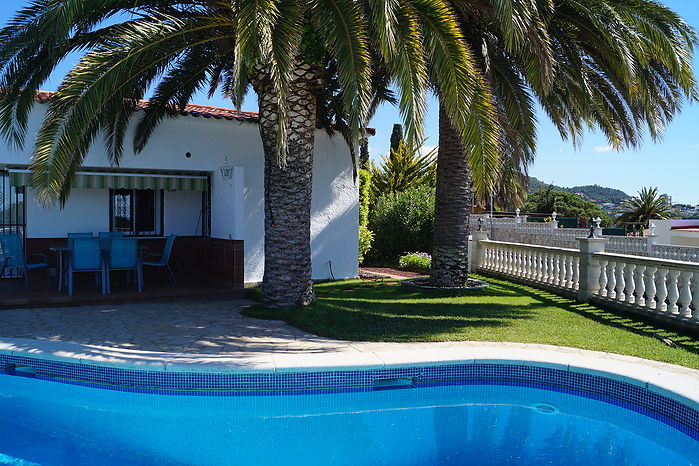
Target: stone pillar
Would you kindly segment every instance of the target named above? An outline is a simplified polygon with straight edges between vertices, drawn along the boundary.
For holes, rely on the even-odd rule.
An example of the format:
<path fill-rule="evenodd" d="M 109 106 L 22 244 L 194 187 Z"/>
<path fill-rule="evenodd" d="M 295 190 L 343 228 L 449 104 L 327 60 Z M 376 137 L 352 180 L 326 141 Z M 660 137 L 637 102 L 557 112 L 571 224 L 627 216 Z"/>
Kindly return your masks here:
<path fill-rule="evenodd" d="M 550 223 L 551 227 L 552 230 L 555 231 L 558 229 L 559 225 L 558 226 L 557 216 L 558 214 L 554 211 L 551 216 L 552 220 Z"/>
<path fill-rule="evenodd" d="M 580 254 L 579 271 L 579 280 L 578 301 L 583 302 L 588 302 L 591 297 L 598 291 L 599 287 L 600 266 L 598 260 L 593 257 L 593 253 L 604 252 L 606 244 L 608 240 L 604 238 L 578 238 Z"/>
<path fill-rule="evenodd" d="M 477 272 L 478 268 L 482 265 L 484 261 L 485 251 L 485 246 L 480 243 L 479 241 L 488 240 L 488 236 L 486 231 L 473 231 L 471 235 L 471 248 L 470 267 L 469 272 L 473 273 Z"/>

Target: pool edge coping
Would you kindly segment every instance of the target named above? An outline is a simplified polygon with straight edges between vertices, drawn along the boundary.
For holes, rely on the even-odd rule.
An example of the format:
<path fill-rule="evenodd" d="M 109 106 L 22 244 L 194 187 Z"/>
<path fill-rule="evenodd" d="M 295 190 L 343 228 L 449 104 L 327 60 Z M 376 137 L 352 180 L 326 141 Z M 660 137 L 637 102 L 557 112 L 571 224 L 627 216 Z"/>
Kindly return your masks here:
<path fill-rule="evenodd" d="M 672 364 L 619 354 L 542 344 L 486 342 L 396 343 L 389 349 L 362 349 L 363 343 L 356 343 L 355 352 L 281 353 L 263 352 L 220 355 L 139 351 L 74 343 L 10 338 L 0 338 L 0 353 L 67 363 L 142 371 L 247 374 L 348 371 L 462 364 L 503 364 L 536 366 L 600 376 L 629 383 L 681 402 L 699 411 L 699 370 Z"/>

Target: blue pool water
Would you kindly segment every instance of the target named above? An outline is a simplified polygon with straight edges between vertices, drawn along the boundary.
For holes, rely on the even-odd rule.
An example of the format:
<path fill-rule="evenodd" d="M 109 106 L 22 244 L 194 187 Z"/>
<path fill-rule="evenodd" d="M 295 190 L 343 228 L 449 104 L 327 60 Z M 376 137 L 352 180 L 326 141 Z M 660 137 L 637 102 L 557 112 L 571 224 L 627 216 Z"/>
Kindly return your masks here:
<path fill-rule="evenodd" d="M 670 426 L 639 413 L 604 402 L 541 389 L 492 385 L 468 385 L 316 395 L 225 397 L 140 394 L 92 388 L 0 374 L 0 464 L 27 465 L 305 465 L 599 465 L 699 465 L 699 443 Z"/>

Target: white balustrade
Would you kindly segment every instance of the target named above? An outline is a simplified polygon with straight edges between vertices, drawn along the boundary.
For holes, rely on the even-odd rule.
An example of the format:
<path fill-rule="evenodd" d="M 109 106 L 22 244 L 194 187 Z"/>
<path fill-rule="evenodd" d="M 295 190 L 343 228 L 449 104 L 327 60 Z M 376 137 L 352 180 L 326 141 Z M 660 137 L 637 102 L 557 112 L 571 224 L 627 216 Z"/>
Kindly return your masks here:
<path fill-rule="evenodd" d="M 552 228 L 552 223 L 536 222 L 528 222 L 525 216 L 505 218 L 491 218 L 487 215 L 477 215 L 471 215 L 470 222 L 471 230 L 475 231 L 478 227 L 478 219 L 483 219 L 483 229 L 489 230 L 491 239 L 496 239 L 503 242 L 518 243 L 554 247 L 578 249 L 578 238 L 589 236 L 589 229 L 583 228 Z M 606 252 L 652 257 L 664 259 L 699 263 L 699 247 L 659 245 L 653 244 L 655 237 L 604 236 L 608 241 L 605 248 Z"/>
<path fill-rule="evenodd" d="M 670 317 L 686 319 L 699 324 L 699 264 L 695 263 L 602 252 L 591 254 L 600 263 L 599 289 L 596 293 L 598 298 L 623 304 L 654 313 L 663 314 Z"/>
<path fill-rule="evenodd" d="M 482 247 L 480 271 L 523 280 L 535 286 L 542 285 L 546 288 L 577 291 L 580 299 L 589 300 L 588 296 L 671 318 L 682 319 L 699 326 L 699 263 L 677 261 L 617 253 L 587 251 L 584 256 L 578 249 L 553 247 L 487 240 L 479 240 L 478 248 Z M 585 277 L 585 289 L 580 288 L 581 277 Z"/>
<path fill-rule="evenodd" d="M 576 290 L 579 285 L 579 251 L 572 249 L 565 249 L 486 240 L 487 241 L 479 241 L 479 247 L 485 247 L 484 262 L 480 267 L 482 271 L 520 278 L 532 282 L 544 284 L 557 288 Z"/>
<path fill-rule="evenodd" d="M 607 236 L 608 242 L 605 251 L 625 254 L 642 255 L 647 255 L 648 241 L 647 237 L 612 236 L 611 236 Z"/>
<path fill-rule="evenodd" d="M 668 289 L 666 281 L 669 271 L 667 268 L 661 267 L 657 268 L 655 284 L 656 282 L 656 311 L 665 313 L 667 310 L 667 304 L 666 299 L 668 295 Z"/>
<path fill-rule="evenodd" d="M 653 245 L 650 256 L 664 259 L 691 262 L 699 262 L 699 247 L 683 246 L 657 245 Z"/>
<path fill-rule="evenodd" d="M 682 317 L 691 318 L 692 314 L 691 310 L 692 294 L 692 280 L 694 273 L 688 270 L 683 270 L 680 275 L 681 279 L 681 289 L 679 299 L 680 308 L 679 309 L 679 313 Z"/>
<path fill-rule="evenodd" d="M 644 278 L 645 284 L 645 308 L 648 310 L 655 310 L 656 306 L 656 301 L 657 289 L 655 285 L 656 281 L 655 275 L 658 268 L 653 265 L 647 265 Z"/>

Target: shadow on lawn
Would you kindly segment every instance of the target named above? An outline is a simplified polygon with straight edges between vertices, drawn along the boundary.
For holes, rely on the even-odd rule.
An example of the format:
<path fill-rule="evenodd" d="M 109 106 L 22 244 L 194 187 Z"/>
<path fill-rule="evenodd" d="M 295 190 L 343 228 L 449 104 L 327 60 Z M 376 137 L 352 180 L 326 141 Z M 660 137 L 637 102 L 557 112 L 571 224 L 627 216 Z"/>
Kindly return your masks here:
<path fill-rule="evenodd" d="M 317 303 L 306 308 L 287 310 L 273 310 L 256 307 L 243 312 L 252 317 L 284 320 L 297 327 L 325 337 L 345 339 L 395 341 L 435 340 L 434 335 L 455 336 L 464 330 L 478 328 L 500 328 L 516 325 L 516 321 L 535 318 L 539 309 L 557 307 L 603 325 L 625 330 L 641 336 L 652 338 L 656 335 L 671 339 L 680 347 L 694 354 L 699 354 L 699 341 L 688 332 L 665 329 L 639 315 L 625 315 L 604 310 L 597 307 L 526 286 L 486 277 L 476 277 L 487 279 L 492 285 L 488 288 L 457 297 L 442 293 L 424 293 L 400 287 L 397 281 L 337 283 L 317 286 Z M 506 298 L 520 298 L 518 303 Z"/>
<path fill-rule="evenodd" d="M 397 285 L 352 284 L 318 287 L 314 304 L 308 307 L 295 309 L 266 309 L 260 305 L 242 311 L 246 316 L 267 319 L 281 319 L 299 328 L 324 337 L 360 340 L 403 341 L 416 340 L 426 341 L 433 340 L 435 335 L 455 335 L 466 329 L 504 327 L 513 325 L 515 321 L 533 318 L 536 314 L 532 308 L 541 305 L 537 303 L 515 304 L 496 302 L 500 295 L 512 296 L 516 293 L 481 290 L 473 292 L 470 297 L 486 298 L 486 302 L 465 303 L 461 300 L 455 300 L 453 296 L 436 293 L 425 294 L 403 288 Z"/>
<path fill-rule="evenodd" d="M 643 315 L 620 311 L 608 311 L 587 303 L 583 303 L 545 291 L 525 286 L 496 281 L 500 287 L 516 290 L 519 295 L 525 295 L 547 306 L 555 306 L 580 315 L 590 320 L 604 325 L 629 331 L 638 335 L 655 338 L 655 335 L 672 340 L 681 348 L 699 356 L 699 340 L 688 331 L 677 329 L 672 330 L 662 327 L 656 322 L 644 317 Z"/>

